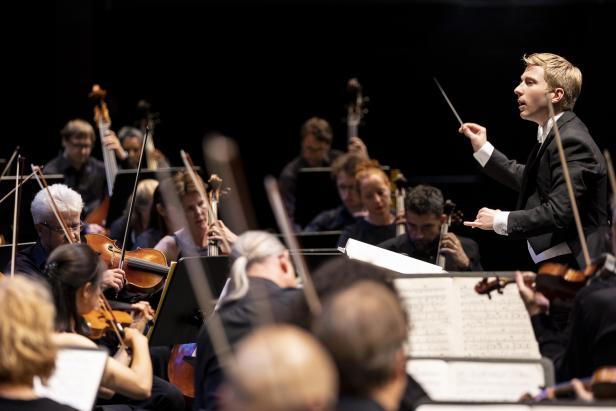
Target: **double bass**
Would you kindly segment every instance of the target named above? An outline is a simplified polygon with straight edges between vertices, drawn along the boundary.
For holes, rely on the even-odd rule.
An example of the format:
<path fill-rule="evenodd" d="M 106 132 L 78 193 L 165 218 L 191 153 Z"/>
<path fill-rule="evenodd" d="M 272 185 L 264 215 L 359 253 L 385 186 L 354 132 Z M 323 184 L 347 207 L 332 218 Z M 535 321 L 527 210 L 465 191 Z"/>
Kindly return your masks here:
<path fill-rule="evenodd" d="M 362 86 L 356 78 L 351 78 L 347 84 L 347 90 L 351 97 L 351 101 L 347 106 L 347 114 L 346 118 L 347 128 L 347 133 L 348 141 L 354 137 L 359 137 L 358 128 L 363 118 L 368 111 L 365 107 L 365 105 L 369 98 L 363 95 Z"/>
<path fill-rule="evenodd" d="M 441 248 L 442 242 L 445 236 L 449 231 L 450 226 L 454 223 L 462 221 L 462 215 L 460 211 L 455 211 L 456 205 L 450 199 L 446 200 L 444 205 L 443 212 L 445 216 L 445 221 L 441 225 L 440 233 L 437 251 L 437 260 L 436 264 L 444 269 L 446 262 L 446 256 L 441 254 Z"/>
<path fill-rule="evenodd" d="M 86 223 L 105 226 L 111 197 L 113 193 L 113 189 L 115 178 L 118 172 L 118 166 L 115 153 L 112 149 L 106 147 L 102 140 L 106 134 L 110 129 L 111 125 L 111 120 L 105 100 L 107 92 L 97 84 L 94 84 L 89 97 L 95 101 L 94 114 L 94 120 L 99 132 L 105 169 L 107 185 L 107 193 L 97 208 L 91 211 L 86 217 Z"/>

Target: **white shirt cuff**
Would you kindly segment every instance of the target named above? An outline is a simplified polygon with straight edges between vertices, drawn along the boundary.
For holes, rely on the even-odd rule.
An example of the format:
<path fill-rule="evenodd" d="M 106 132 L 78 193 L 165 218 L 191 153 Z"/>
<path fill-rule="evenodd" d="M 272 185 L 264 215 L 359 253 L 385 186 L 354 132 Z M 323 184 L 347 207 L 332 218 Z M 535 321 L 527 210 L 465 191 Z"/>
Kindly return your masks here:
<path fill-rule="evenodd" d="M 493 223 L 493 227 L 494 231 L 498 234 L 508 236 L 507 230 L 508 216 L 510 212 L 506 211 L 499 211 L 494 217 Z"/>
<path fill-rule="evenodd" d="M 485 167 L 485 165 L 489 160 L 494 150 L 494 147 L 490 142 L 486 141 L 486 142 L 480 149 L 473 153 L 474 158 L 480 163 L 482 167 Z"/>

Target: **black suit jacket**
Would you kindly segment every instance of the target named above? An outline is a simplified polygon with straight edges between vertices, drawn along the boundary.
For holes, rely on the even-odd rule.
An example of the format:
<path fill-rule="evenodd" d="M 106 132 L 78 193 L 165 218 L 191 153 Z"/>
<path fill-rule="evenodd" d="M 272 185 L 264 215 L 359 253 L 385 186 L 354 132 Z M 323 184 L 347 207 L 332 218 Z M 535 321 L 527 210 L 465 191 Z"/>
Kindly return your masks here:
<path fill-rule="evenodd" d="M 511 238 L 526 238 L 537 254 L 564 241 L 568 244 L 581 267 L 585 266 L 582 250 L 578 237 L 557 148 L 554 127 L 549 134 L 541 147 L 537 144 L 531 153 L 525 166 L 509 159 L 496 148 L 484 168 L 485 173 L 500 182 L 519 192 L 517 210 L 509 213 L 507 231 Z M 595 258 L 609 249 L 608 238 L 609 230 L 607 220 L 607 177 L 605 159 L 583 123 L 572 111 L 566 111 L 557 122 L 561 137 L 576 199 L 591 258 Z"/>

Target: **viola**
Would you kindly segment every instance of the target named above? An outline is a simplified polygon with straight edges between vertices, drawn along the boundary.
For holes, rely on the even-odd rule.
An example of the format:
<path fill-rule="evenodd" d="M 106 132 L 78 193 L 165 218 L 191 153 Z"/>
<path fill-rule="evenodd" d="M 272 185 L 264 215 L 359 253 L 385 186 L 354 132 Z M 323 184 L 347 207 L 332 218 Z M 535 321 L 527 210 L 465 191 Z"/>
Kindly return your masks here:
<path fill-rule="evenodd" d="M 145 293 L 154 293 L 160 290 L 164 284 L 164 279 L 168 273 L 169 269 L 166 257 L 163 252 L 153 249 L 140 249 L 125 252 L 123 261 L 119 261 L 122 251 L 117 245 L 116 241 L 109 238 L 101 234 L 86 234 L 85 237 L 87 243 L 94 251 L 98 253 L 106 264 L 108 268 L 122 268 L 125 272 L 127 285 L 130 291 Z"/>

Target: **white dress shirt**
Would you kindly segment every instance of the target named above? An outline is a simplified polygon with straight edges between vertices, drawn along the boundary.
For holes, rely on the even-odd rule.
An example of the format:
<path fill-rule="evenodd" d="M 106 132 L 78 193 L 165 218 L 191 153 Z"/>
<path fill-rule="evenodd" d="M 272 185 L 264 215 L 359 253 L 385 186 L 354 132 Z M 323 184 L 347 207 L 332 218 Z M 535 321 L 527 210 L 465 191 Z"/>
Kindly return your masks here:
<path fill-rule="evenodd" d="M 554 257 L 571 253 L 569 246 L 564 242 L 554 246 L 538 254 L 536 254 L 531 245 L 527 242 L 528 249 L 532 259 L 536 264 L 540 262 Z M 497 211 L 494 217 L 493 224 L 493 230 L 498 234 L 508 236 L 507 230 L 509 211 Z M 487 141 L 482 147 L 473 154 L 474 157 L 483 168 L 489 160 L 494 150 L 494 146 Z M 550 117 L 545 128 L 538 125 L 537 140 L 539 143 L 543 144 L 554 124 L 554 120 Z M 561 112 L 554 117 L 556 122 L 565 112 Z"/>

